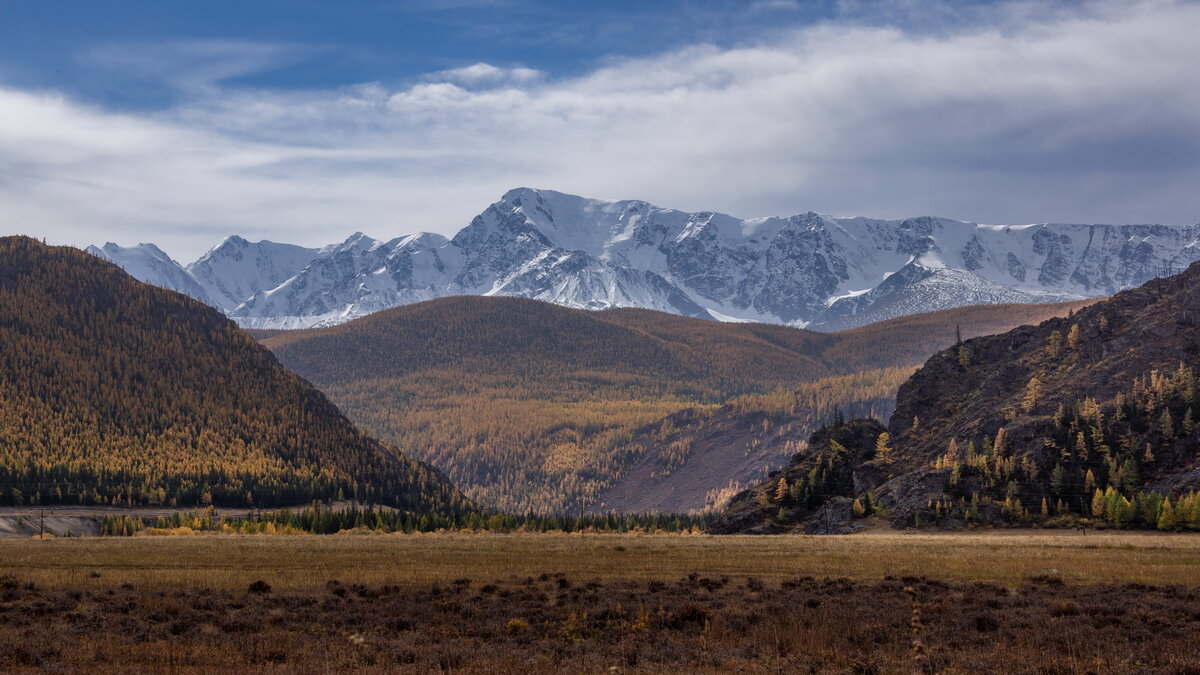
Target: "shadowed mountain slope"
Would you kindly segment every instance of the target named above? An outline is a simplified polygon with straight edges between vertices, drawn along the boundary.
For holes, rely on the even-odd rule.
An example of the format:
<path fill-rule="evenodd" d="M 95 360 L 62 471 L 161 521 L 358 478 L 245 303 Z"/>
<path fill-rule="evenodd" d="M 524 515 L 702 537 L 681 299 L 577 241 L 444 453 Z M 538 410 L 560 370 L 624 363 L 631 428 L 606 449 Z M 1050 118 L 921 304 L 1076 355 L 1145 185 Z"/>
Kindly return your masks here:
<path fill-rule="evenodd" d="M 923 517 L 927 523 L 940 517 L 924 507 L 941 490 L 946 500 L 970 498 L 974 493 L 1001 506 L 1011 520 L 1028 510 L 1035 519 L 1044 498 L 1055 515 L 1106 518 L 1092 507 L 1095 490 L 1111 487 L 1137 510 L 1141 491 L 1179 492 L 1200 488 L 1196 449 L 1200 444 L 1194 416 L 1200 407 L 1195 372 L 1200 366 L 1200 265 L 1193 265 L 1180 275 L 1156 280 L 1064 317 L 965 343 L 966 360 L 951 352 L 940 352 L 899 389 L 896 411 L 889 426 L 895 448 L 895 466 L 889 473 L 935 471 L 941 482 L 913 477 L 890 481 L 881 487 L 881 497 L 900 506 L 892 518 L 898 523 Z M 941 519 L 961 516 L 945 506 Z"/>
<path fill-rule="evenodd" d="M 1156 280 L 1058 318 L 995 335 L 966 340 L 961 346 L 938 352 L 900 386 L 882 452 L 846 460 L 852 479 L 837 496 L 885 507 L 892 525 L 987 523 L 1106 524 L 1110 526 L 1155 528 L 1200 527 L 1200 474 L 1197 370 L 1200 366 L 1200 263 L 1179 275 Z M 796 508 L 791 491 L 771 503 L 778 519 L 769 527 L 800 528 L 813 526 Z M 809 452 L 795 455 L 790 467 L 812 460 Z M 808 478 L 798 489 L 804 495 L 813 485 Z"/>

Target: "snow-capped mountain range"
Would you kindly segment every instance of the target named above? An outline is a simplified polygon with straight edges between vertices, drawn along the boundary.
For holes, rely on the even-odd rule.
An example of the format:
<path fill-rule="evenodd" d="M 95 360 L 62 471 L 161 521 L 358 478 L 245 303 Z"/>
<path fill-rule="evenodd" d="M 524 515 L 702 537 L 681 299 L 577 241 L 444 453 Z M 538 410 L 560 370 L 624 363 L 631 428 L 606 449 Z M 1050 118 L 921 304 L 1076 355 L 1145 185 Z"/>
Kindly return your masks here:
<path fill-rule="evenodd" d="M 745 220 L 713 212 L 690 213 L 657 207 L 642 201 L 604 201 L 523 187 L 508 192 L 452 238 L 426 232 L 382 241 L 357 233 L 341 243 L 318 249 L 231 237 L 185 268 L 153 245 L 88 247 L 89 252 L 116 263 L 141 281 L 180 291 L 220 309 L 246 328 L 299 328 L 335 324 L 391 307 L 449 295 L 506 295 L 539 299 L 577 308 L 641 307 L 684 315 L 730 321 L 761 321 L 835 330 L 914 313 L 974 304 L 1047 302 L 1102 296 L 1180 271 L 1200 257 L 1200 226 L 1051 224 L 995 226 L 928 217 L 897 220 L 828 217 L 812 213 Z"/>

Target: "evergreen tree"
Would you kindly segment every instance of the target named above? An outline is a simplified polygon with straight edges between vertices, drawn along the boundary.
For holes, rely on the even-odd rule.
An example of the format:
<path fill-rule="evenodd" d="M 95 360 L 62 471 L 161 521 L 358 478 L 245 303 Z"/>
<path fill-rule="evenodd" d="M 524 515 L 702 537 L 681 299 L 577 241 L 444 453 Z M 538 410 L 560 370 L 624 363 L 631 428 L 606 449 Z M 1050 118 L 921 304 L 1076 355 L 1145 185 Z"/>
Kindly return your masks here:
<path fill-rule="evenodd" d="M 1122 466 L 1120 471 L 1122 484 L 1126 489 L 1131 491 L 1140 485 L 1140 473 L 1138 464 L 1133 457 L 1129 457 Z"/>
<path fill-rule="evenodd" d="M 1163 439 L 1166 440 L 1172 440 L 1175 436 L 1175 425 L 1169 409 L 1164 409 L 1160 419 L 1160 427 Z"/>
<path fill-rule="evenodd" d="M 1057 464 L 1051 473 L 1050 483 L 1051 491 L 1056 495 L 1062 495 L 1066 479 L 1066 472 L 1061 464 Z"/>
<path fill-rule="evenodd" d="M 1001 427 L 997 432 L 992 448 L 992 453 L 994 457 L 1001 457 L 1007 448 L 1007 437 L 1005 428 Z"/>

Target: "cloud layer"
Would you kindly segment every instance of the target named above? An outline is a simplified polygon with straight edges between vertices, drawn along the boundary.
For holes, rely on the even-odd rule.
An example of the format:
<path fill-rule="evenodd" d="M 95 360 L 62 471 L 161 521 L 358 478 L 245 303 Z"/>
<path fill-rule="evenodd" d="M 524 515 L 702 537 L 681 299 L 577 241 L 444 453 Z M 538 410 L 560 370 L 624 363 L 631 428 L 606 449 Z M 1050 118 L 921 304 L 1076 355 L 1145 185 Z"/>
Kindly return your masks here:
<path fill-rule="evenodd" d="M 1138 4 L 1103 2 L 1042 10 L 1026 5 L 1005 6 L 939 32 L 919 33 L 862 20 L 825 23 L 728 49 L 699 45 L 646 58 L 612 61 L 581 76 L 557 79 L 532 69 L 483 63 L 433 74 L 398 89 L 368 84 L 323 91 L 273 91 L 221 85 L 209 71 L 178 105 L 153 113 L 121 113 L 88 106 L 58 94 L 0 88 L 0 217 L 7 232 L 41 235 L 62 243 L 155 241 L 181 259 L 194 257 L 227 233 L 322 245 L 359 229 L 383 238 L 419 230 L 454 232 L 511 186 L 530 185 L 607 198 L 639 198 L 675 208 L 721 210 L 744 216 L 817 212 L 886 217 L 933 214 L 1001 224 L 1046 221 L 1190 223 L 1200 221 L 1200 86 L 1193 70 L 1200 61 L 1200 5 L 1156 0 Z"/>

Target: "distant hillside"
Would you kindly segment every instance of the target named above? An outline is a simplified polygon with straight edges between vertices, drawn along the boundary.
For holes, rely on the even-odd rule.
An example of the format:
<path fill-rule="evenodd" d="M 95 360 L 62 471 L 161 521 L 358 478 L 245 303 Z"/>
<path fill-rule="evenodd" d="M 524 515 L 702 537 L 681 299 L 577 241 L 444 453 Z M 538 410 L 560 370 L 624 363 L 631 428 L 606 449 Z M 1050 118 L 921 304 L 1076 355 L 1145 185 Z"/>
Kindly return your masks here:
<path fill-rule="evenodd" d="M 623 440 L 631 431 L 687 406 L 718 404 L 736 393 L 762 391 L 818 378 L 830 372 L 828 366 L 805 352 L 817 350 L 826 337 L 783 327 L 763 326 L 771 340 L 757 332 L 708 321 L 689 320 L 686 330 L 673 332 L 668 340 L 623 323 L 637 324 L 636 315 L 589 312 L 517 298 L 455 297 L 395 308 L 335 327 L 284 333 L 264 340 L 285 365 L 316 384 L 362 427 L 443 469 L 470 497 L 507 510 L 553 510 L 587 504 L 625 463 Z M 672 315 L 650 313 L 674 321 Z"/>
<path fill-rule="evenodd" d="M 954 342 L 956 324 L 968 336 L 1068 312 L 1078 304 L 968 308 L 906 318 L 841 334 L 825 334 L 772 325 L 720 323 L 637 309 L 589 312 L 518 298 L 456 297 L 403 306 L 335 327 L 272 334 L 263 339 L 285 365 L 318 385 L 361 427 L 444 470 L 470 496 L 487 504 L 513 510 L 601 509 L 677 511 L 699 509 L 728 497 L 738 486 L 780 466 L 813 429 L 840 407 L 861 414 L 888 415 L 895 387 L 930 354 Z M 764 413 L 774 420 L 760 433 Z"/>
<path fill-rule="evenodd" d="M 901 317 L 837 333 L 839 341 L 824 354 L 830 361 L 859 364 L 854 369 L 878 368 L 901 364 L 921 364 L 935 352 L 955 343 L 960 334 L 963 339 L 1006 332 L 1017 326 L 1037 324 L 1051 318 L 1064 316 L 1096 303 L 1097 298 L 1066 303 L 1021 305 L 979 305 Z"/>
<path fill-rule="evenodd" d="M 1157 280 L 1061 317 L 996 335 L 972 339 L 935 355 L 900 387 L 882 451 L 840 456 L 835 463 L 845 477 L 835 495 L 882 507 L 896 528 L 922 524 L 1007 523 L 1075 524 L 1084 522 L 1166 529 L 1184 526 L 1200 527 L 1200 473 L 1197 369 L 1200 365 L 1200 263 L 1178 276 Z M 782 493 L 768 505 L 777 512 L 769 527 L 813 527 L 811 511 L 796 510 L 796 496 Z M 813 461 L 811 451 L 795 455 L 783 478 L 794 489 L 798 468 Z M 772 488 L 769 481 L 753 489 L 760 496 Z M 797 489 L 802 492 L 813 485 L 811 475 Z M 732 509 L 722 521 L 731 525 L 736 519 Z"/>
<path fill-rule="evenodd" d="M 24 236 L 0 238 L 0 459 L 0 503 L 281 505 L 341 497 L 379 502 L 417 510 L 444 510 L 462 505 L 463 499 L 436 470 L 396 453 L 356 430 L 320 392 L 279 365 L 275 358 L 220 313 L 181 294 L 140 283 L 114 265 L 69 247 L 48 247 Z"/>
<path fill-rule="evenodd" d="M 720 397 L 728 391 L 757 389 L 765 383 L 782 384 L 828 374 L 828 366 L 813 356 L 830 339 L 821 335 L 780 326 L 725 324 L 684 318 L 645 310 L 598 312 L 569 309 L 538 301 L 517 298 L 461 296 L 400 307 L 329 328 L 279 333 L 263 341 L 282 359 L 318 385 L 389 378 L 448 367 L 481 374 L 523 377 L 555 377 L 560 373 L 622 373 L 638 377 L 645 384 L 666 380 L 682 384 L 689 395 Z M 645 329 L 646 320 L 656 324 L 654 330 Z"/>
<path fill-rule="evenodd" d="M 794 391 L 781 389 L 765 394 L 740 396 L 719 407 L 685 409 L 636 431 L 624 446 L 632 458 L 621 475 L 600 493 L 590 509 L 601 512 L 690 512 L 720 509 L 730 497 L 778 467 L 796 453 L 805 450 L 807 434 L 839 414 L 861 417 L 886 418 L 893 406 L 896 389 L 914 370 L 906 366 L 828 377 L 799 385 Z"/>

